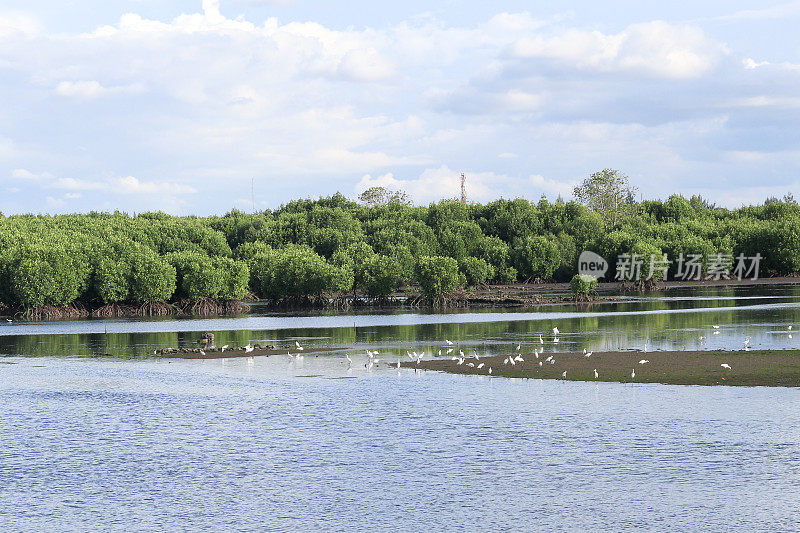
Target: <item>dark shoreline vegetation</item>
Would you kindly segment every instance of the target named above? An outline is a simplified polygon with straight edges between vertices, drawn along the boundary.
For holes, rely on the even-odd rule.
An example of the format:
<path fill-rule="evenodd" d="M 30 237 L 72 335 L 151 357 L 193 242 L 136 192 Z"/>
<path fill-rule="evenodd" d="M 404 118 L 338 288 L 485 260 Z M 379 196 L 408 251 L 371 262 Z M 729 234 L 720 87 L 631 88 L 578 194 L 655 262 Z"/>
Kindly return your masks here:
<path fill-rule="evenodd" d="M 713 385 L 748 386 L 800 387 L 800 350 L 680 351 L 659 351 L 646 353 L 632 350 L 612 352 L 593 352 L 589 358 L 580 353 L 538 353 L 538 359 L 534 353 L 515 354 L 464 359 L 462 365 L 456 360 L 442 358 L 401 362 L 401 367 L 440 371 L 449 373 L 518 378 L 633 383 L 658 383 L 676 385 Z M 523 360 L 504 364 L 506 358 L 519 356 Z M 547 359 L 551 356 L 555 362 L 551 364 Z M 721 367 L 724 363 L 731 368 Z M 598 378 L 593 374 L 596 369 Z"/>
<path fill-rule="evenodd" d="M 117 212 L 49 216 L 19 215 L 0 218 L 0 314 L 35 319 L 80 317 L 159 316 L 178 314 L 207 315 L 242 312 L 242 300 L 260 300 L 276 307 L 347 307 L 363 305 L 456 306 L 503 304 L 490 285 L 569 281 L 576 273 L 577 256 L 586 248 L 608 259 L 612 274 L 618 254 L 701 254 L 704 260 L 718 253 L 751 256 L 762 254 L 761 276 L 785 276 L 800 271 L 800 207 L 790 198 L 733 210 L 718 208 L 699 197 L 637 202 L 622 188 L 623 199 L 611 210 L 589 199 L 584 203 L 556 201 L 500 200 L 483 205 L 446 200 L 424 207 L 410 206 L 402 195 L 379 195 L 353 202 L 340 194 L 316 200 L 295 200 L 276 210 L 250 214 L 234 210 L 224 216 L 174 217 L 158 212 L 132 216 Z M 534 296 L 529 303 L 563 301 L 565 297 Z M 668 275 L 676 274 L 674 262 Z"/>

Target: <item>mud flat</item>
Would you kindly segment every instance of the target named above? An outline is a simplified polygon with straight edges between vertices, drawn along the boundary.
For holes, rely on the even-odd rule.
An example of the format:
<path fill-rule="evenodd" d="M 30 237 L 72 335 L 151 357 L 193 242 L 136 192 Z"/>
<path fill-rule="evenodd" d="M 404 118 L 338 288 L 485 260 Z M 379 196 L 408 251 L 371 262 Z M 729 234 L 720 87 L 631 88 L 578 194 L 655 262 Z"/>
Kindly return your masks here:
<path fill-rule="evenodd" d="M 462 374 L 490 375 L 494 377 L 504 377 L 633 383 L 657 383 L 687 385 L 775 386 L 786 387 L 800 387 L 800 350 L 743 350 L 739 351 L 661 351 L 645 353 L 638 351 L 610 352 L 594 352 L 589 358 L 580 353 L 539 353 L 538 358 L 532 353 L 527 353 L 475 358 L 465 358 L 463 363 L 443 358 L 424 360 L 418 363 L 411 361 L 401 363 L 402 367 Z M 524 359 L 513 364 L 505 362 L 508 358 L 518 356 Z M 547 360 L 551 355 L 553 363 Z M 648 360 L 643 365 L 640 360 Z M 720 366 L 729 365 L 730 369 Z"/>

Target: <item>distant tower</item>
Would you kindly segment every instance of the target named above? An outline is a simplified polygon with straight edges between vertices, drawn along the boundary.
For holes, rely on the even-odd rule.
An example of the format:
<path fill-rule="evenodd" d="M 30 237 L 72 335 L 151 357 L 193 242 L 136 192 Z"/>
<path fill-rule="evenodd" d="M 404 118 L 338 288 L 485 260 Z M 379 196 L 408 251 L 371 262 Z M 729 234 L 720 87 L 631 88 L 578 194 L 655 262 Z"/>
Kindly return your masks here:
<path fill-rule="evenodd" d="M 467 203 L 465 184 L 466 177 L 464 173 L 461 173 L 460 180 L 461 178 L 461 201 L 462 205 Z"/>

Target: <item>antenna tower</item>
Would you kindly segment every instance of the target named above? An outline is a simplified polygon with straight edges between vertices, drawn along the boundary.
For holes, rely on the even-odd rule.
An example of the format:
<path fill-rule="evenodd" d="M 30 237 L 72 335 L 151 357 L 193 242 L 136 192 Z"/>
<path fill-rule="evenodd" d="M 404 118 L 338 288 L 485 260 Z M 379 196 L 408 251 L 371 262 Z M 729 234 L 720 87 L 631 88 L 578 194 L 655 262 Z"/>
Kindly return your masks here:
<path fill-rule="evenodd" d="M 465 173 L 461 173 L 460 180 L 461 178 L 461 203 L 466 205 L 467 201 L 466 195 L 465 184 L 466 178 Z"/>

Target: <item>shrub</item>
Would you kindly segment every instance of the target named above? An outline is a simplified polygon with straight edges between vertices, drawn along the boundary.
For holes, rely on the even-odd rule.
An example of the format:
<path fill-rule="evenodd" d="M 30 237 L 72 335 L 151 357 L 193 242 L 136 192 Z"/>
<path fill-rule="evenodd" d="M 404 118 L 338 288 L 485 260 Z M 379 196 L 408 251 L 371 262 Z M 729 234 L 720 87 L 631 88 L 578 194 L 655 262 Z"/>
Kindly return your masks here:
<path fill-rule="evenodd" d="M 578 296 L 586 297 L 590 294 L 595 291 L 598 286 L 598 281 L 594 276 L 577 274 L 570 280 L 570 285 L 573 295 Z"/>
<path fill-rule="evenodd" d="M 495 274 L 494 268 L 484 260 L 476 257 L 464 257 L 459 263 L 459 268 L 466 278 L 466 284 L 471 286 L 478 285 L 485 282 L 486 280 L 494 278 Z"/>
<path fill-rule="evenodd" d="M 458 264 L 455 259 L 449 257 L 435 256 L 423 256 L 418 259 L 415 269 L 415 277 L 420 286 L 422 293 L 426 300 L 432 303 L 441 303 L 445 295 L 458 287 L 459 283 L 459 275 Z"/>

